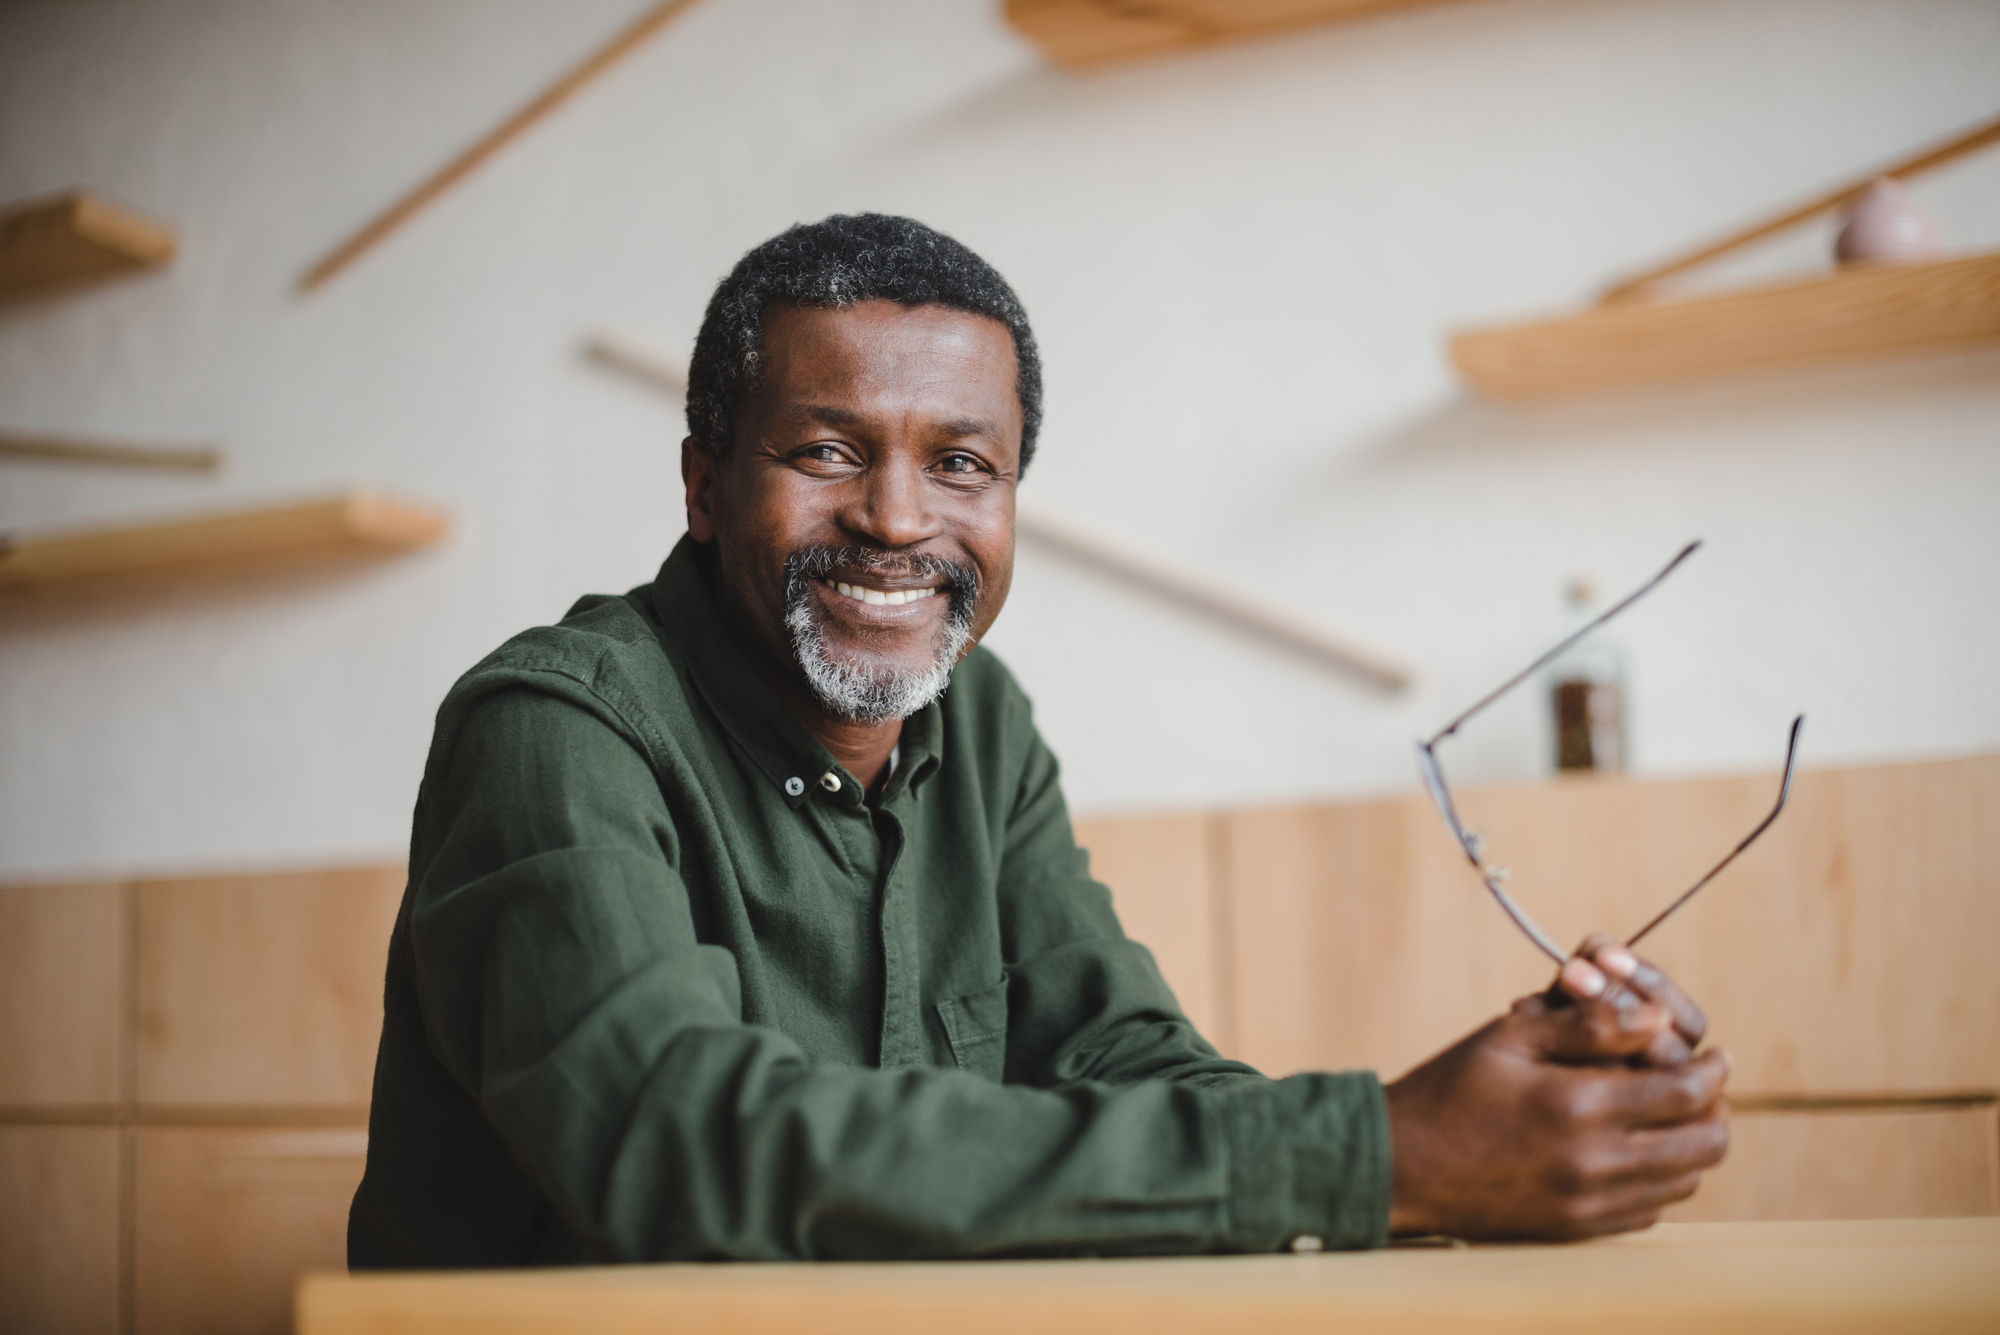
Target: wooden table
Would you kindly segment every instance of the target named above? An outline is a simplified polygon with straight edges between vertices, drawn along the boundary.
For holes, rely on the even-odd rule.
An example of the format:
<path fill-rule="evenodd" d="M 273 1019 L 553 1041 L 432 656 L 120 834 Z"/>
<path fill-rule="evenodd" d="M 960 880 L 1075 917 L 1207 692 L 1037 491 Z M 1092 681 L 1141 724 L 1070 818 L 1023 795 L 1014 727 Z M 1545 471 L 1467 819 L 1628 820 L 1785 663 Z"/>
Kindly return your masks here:
<path fill-rule="evenodd" d="M 1240 1331 L 1441 1332 L 1677 1332 L 1991 1332 L 2000 1330 L 2000 1218 L 1790 1223 L 1663 1225 L 1647 1233 L 1577 1246 L 1398 1247 L 1375 1253 L 1164 1259 L 805 1265 L 671 1265 L 579 1270 L 307 1277 L 299 1286 L 298 1335 L 400 1335 L 418 1332 L 670 1332 L 1036 1335 Z"/>

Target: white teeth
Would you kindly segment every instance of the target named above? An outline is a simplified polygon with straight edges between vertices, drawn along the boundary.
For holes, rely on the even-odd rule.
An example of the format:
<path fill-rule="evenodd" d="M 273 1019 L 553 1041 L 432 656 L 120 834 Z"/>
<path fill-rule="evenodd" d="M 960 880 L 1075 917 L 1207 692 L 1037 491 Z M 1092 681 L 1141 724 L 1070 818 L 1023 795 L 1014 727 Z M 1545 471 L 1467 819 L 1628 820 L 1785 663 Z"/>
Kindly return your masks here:
<path fill-rule="evenodd" d="M 929 597 L 939 592 L 937 587 L 913 590 L 885 592 L 825 579 L 822 585 L 846 597 L 872 605 L 899 605 Z"/>

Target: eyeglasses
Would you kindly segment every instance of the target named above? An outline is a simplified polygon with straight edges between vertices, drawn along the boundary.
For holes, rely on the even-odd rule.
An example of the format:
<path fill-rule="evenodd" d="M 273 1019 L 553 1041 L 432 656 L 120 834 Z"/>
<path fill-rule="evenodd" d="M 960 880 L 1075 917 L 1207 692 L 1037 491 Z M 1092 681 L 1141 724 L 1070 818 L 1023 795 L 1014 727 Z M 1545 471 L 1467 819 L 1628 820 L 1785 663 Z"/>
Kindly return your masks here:
<path fill-rule="evenodd" d="M 1417 742 L 1417 766 L 1431 797 L 1483 884 L 1509 918 L 1534 944 L 1560 965 L 1569 957 L 1507 893 L 1501 883 L 1509 877 L 1505 868 L 1489 866 L 1484 859 L 1481 836 L 1467 828 L 1458 813 L 1435 752 L 1439 743 L 1456 733 L 1464 724 L 1600 626 L 1648 593 L 1701 546 L 1700 540 L 1689 544 L 1650 580 L 1549 650 L 1429 738 Z M 1634 946 L 1685 904 L 1761 836 L 1781 814 L 1790 791 L 1803 715 L 1796 716 L 1791 725 L 1781 785 L 1774 808 L 1720 862 L 1671 902 L 1625 943 Z"/>

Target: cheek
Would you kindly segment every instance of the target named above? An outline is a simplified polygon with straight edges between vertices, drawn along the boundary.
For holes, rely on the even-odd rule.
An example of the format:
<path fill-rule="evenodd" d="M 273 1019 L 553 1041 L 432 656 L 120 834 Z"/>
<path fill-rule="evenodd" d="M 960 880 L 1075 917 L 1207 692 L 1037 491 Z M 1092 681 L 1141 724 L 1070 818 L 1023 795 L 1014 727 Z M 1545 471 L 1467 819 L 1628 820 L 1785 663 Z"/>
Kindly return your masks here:
<path fill-rule="evenodd" d="M 977 615 L 977 629 L 980 634 L 996 619 L 1010 591 L 1015 547 L 1011 521 L 996 524 L 991 530 L 974 535 L 970 543 L 977 555 L 982 574 L 982 584 Z"/>
<path fill-rule="evenodd" d="M 722 579 L 732 591 L 732 596 L 758 638 L 776 644 L 786 637 L 782 629 L 786 590 L 786 559 L 793 547 L 782 524 L 782 511 L 775 512 L 767 505 L 737 509 L 716 532 Z"/>

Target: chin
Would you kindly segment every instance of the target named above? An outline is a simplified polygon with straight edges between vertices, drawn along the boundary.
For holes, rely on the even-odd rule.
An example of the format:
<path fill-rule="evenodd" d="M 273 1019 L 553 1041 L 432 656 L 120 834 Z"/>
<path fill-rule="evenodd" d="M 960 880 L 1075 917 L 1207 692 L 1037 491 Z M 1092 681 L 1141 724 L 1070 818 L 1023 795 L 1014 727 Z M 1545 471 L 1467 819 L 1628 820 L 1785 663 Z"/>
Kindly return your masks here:
<path fill-rule="evenodd" d="M 949 684 L 951 669 L 971 644 L 969 618 L 947 617 L 938 627 L 931 652 L 888 654 L 840 644 L 808 600 L 800 600 L 786 616 L 795 657 L 819 703 L 831 713 L 854 722 L 884 723 L 909 717 L 935 700 Z"/>

